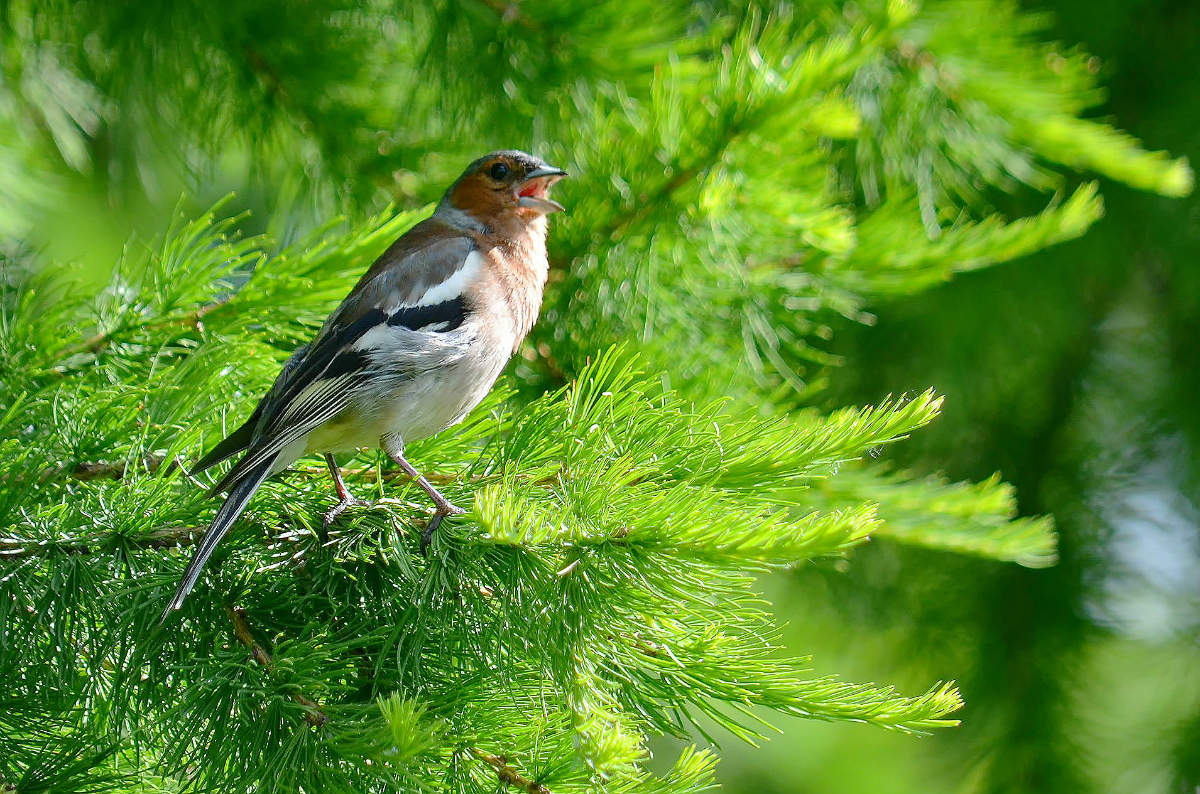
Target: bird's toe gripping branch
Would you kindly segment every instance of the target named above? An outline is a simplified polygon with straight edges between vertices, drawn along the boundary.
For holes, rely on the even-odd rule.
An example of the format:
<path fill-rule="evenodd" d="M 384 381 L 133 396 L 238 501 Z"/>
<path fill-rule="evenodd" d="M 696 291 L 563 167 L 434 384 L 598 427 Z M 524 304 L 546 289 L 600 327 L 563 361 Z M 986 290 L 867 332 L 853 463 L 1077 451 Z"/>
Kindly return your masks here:
<path fill-rule="evenodd" d="M 330 474 L 334 481 L 336 491 L 339 501 L 335 506 L 326 511 L 323 517 L 321 531 L 321 543 L 327 542 L 327 531 L 339 517 L 348 509 L 355 506 L 369 507 L 371 503 L 356 497 L 350 492 L 343 478 L 335 458 L 332 454 L 325 454 L 325 458 Z"/>
<path fill-rule="evenodd" d="M 447 516 L 464 514 L 466 510 L 458 507 L 449 502 L 431 487 L 430 497 L 434 499 L 437 509 L 422 532 L 420 543 L 420 550 L 422 555 L 426 555 L 433 535 Z"/>
<path fill-rule="evenodd" d="M 346 510 L 352 507 L 370 507 L 373 503 L 350 495 L 341 498 L 338 503 L 324 513 L 322 519 L 322 529 L 326 532 Z"/>

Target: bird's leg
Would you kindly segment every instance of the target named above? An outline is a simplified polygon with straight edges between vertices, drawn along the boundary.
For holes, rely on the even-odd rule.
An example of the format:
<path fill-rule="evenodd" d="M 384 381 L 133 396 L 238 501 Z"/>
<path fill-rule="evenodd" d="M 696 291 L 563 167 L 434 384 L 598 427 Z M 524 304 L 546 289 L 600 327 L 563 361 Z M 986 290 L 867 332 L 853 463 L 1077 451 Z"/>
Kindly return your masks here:
<path fill-rule="evenodd" d="M 430 542 L 433 535 L 446 516 L 462 514 L 467 511 L 452 504 L 421 474 L 403 457 L 402 448 L 397 444 L 386 442 L 383 446 L 386 453 L 406 474 L 416 482 L 435 504 L 436 510 L 423 531 L 421 538 L 420 547 L 422 554 L 426 553 Z"/>
<path fill-rule="evenodd" d="M 365 506 L 369 503 L 354 497 L 348 489 L 341 474 L 335 458 L 332 454 L 326 453 L 324 457 L 331 475 L 334 481 L 336 491 L 340 501 L 323 515 L 322 531 L 323 535 L 337 518 L 351 506 Z M 322 543 L 326 539 L 322 538 Z"/>

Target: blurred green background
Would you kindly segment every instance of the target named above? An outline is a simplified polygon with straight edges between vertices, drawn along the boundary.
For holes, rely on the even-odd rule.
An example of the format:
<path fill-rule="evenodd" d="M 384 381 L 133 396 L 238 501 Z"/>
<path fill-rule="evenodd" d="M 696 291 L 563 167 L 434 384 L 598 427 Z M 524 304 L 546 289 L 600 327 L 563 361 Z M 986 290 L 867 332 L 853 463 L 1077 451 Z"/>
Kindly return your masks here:
<path fill-rule="evenodd" d="M 844 325 L 834 333 L 833 349 L 852 363 L 832 378 L 831 405 L 862 402 L 931 385 L 948 397 L 944 414 L 931 428 L 887 452 L 903 466 L 977 480 L 997 471 L 1017 488 L 1022 514 L 1052 513 L 1060 530 L 1060 564 L 1035 571 L 887 544 L 874 544 L 835 569 L 804 570 L 774 584 L 796 648 L 815 655 L 819 670 L 911 684 L 940 677 L 958 679 L 967 703 L 961 728 L 916 742 L 858 727 L 789 722 L 784 737 L 758 749 L 727 746 L 720 776 L 732 790 L 750 792 L 1195 792 L 1200 784 L 1200 366 L 1200 198 L 1164 199 L 1105 182 L 1106 216 L 1082 238 L 1001 267 L 970 274 L 925 294 L 875 306 L 875 327 Z M 1196 161 L 1200 146 L 1200 3 L 1060 0 L 1024 6 L 1053 13 L 1052 38 L 1081 43 L 1102 59 L 1109 98 L 1101 110 L 1135 135 Z"/>
<path fill-rule="evenodd" d="M 773 576 L 766 585 L 794 649 L 815 655 L 815 670 L 920 691 L 933 679 L 956 679 L 967 701 L 961 728 L 921 740 L 864 727 L 784 720 L 785 734 L 756 748 L 725 740 L 719 777 L 730 792 L 1192 792 L 1200 789 L 1200 446 L 1200 198 L 1167 199 L 1106 182 L 1107 216 L 1080 239 L 1004 266 L 968 274 L 929 292 L 872 306 L 873 324 L 839 323 L 828 348 L 846 360 L 817 399 L 829 408 L 932 387 L 947 396 L 945 414 L 929 429 L 886 453 L 897 466 L 978 481 L 997 471 L 1017 488 L 1022 514 L 1054 514 L 1061 535 L 1060 564 L 1035 570 L 896 545 L 871 544 L 848 559 Z M 378 190 L 403 207 L 435 199 L 407 169 L 405 153 L 436 148 L 437 128 L 384 141 L 341 133 L 371 120 L 332 117 L 319 98 L 303 94 L 306 53 L 296 52 L 285 91 L 266 73 L 247 73 L 244 102 L 283 103 L 325 149 L 318 155 L 268 127 L 260 135 L 285 154 L 270 163 L 251 162 L 243 145 L 219 152 L 205 182 L 187 181 L 189 159 L 212 156 L 186 147 L 166 152 L 152 147 L 154 126 L 178 122 L 151 101 L 128 102 L 129 117 L 88 140 L 93 168 L 59 169 L 21 142 L 48 137 L 69 163 L 77 142 L 64 128 L 88 129 L 90 96 L 66 79 L 54 104 L 72 113 L 60 129 L 51 118 L 33 135 L 9 128 L 0 162 L 0 257 L 26 245 L 79 264 L 80 277 L 100 283 L 130 234 L 154 235 L 186 192 L 185 212 L 202 208 L 235 189 L 234 207 L 255 210 L 243 227 L 257 232 L 287 209 L 287 225 L 271 230 L 284 240 L 346 205 L 378 209 Z M 1081 43 L 1099 58 L 1109 96 L 1098 112 L 1153 146 L 1200 161 L 1200 4 L 1186 0 L 1058 0 L 1024 7 L 1051 13 L 1050 39 Z M 138 74 L 137 41 L 132 41 L 119 87 L 142 101 L 164 75 Z M 387 68 L 378 56 L 343 41 L 346 75 Z M 1034 214 L 1046 206 L 1043 196 L 998 197 L 1011 217 Z M 3 165 L 18 160 L 44 178 L 17 182 Z M 5 50 L 5 75 L 19 74 L 24 51 Z M 450 154 L 422 165 L 449 172 L 459 164 Z M 346 173 L 318 173 L 329 161 L 349 164 Z M 21 119 L 20 108 L 0 107 L 5 117 Z M 3 19 L 21 17 L 1 2 Z"/>

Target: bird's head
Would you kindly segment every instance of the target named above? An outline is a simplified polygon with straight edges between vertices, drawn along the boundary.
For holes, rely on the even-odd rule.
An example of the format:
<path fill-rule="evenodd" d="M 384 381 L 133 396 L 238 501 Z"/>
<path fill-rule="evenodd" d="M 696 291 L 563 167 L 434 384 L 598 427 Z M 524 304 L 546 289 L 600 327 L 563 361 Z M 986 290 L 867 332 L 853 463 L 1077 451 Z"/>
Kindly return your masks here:
<path fill-rule="evenodd" d="M 477 224 L 489 230 L 512 233 L 530 226 L 545 228 L 541 220 L 545 215 L 564 210 L 563 206 L 549 198 L 549 189 L 567 174 L 562 169 L 549 165 L 539 158 L 520 151 L 506 150 L 491 153 L 472 162 L 445 194 L 437 212 L 454 220 L 460 213 L 469 225 Z"/>

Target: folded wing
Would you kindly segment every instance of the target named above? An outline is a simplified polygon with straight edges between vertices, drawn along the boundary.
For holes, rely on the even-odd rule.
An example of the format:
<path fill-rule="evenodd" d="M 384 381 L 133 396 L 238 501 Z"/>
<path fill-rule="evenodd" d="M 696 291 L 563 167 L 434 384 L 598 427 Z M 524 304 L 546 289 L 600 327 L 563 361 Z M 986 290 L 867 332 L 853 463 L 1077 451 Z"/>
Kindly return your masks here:
<path fill-rule="evenodd" d="M 213 493 L 230 490 L 269 459 L 345 409 L 371 377 L 371 358 L 358 342 L 375 328 L 403 325 L 413 330 L 446 331 L 459 327 L 469 309 L 461 292 L 479 259 L 470 238 L 446 234 L 448 228 L 432 219 L 420 223 L 383 253 L 309 345 L 294 354 L 248 420 L 199 460 L 193 470 L 200 471 L 245 451 L 244 455 L 212 489 Z"/>

